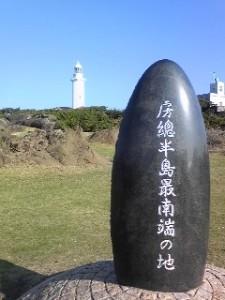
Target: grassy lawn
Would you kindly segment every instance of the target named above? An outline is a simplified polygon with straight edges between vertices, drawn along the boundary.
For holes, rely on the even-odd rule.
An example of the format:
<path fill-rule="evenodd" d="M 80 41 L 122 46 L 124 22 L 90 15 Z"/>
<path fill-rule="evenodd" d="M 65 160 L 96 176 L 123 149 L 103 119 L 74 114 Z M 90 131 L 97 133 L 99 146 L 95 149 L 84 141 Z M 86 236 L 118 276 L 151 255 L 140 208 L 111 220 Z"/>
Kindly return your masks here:
<path fill-rule="evenodd" d="M 78 172 L 72 169 L 58 169 L 44 170 L 32 168 L 28 170 L 20 168 L 0 170 L 1 185 L 0 200 L 0 227 L 1 257 L 0 261 L 1 279 L 12 277 L 10 281 L 17 281 L 13 265 L 32 270 L 40 274 L 52 274 L 85 263 L 111 257 L 111 248 L 109 236 L 109 229 L 110 169 L 102 170 L 95 169 Z M 8 272 L 9 262 L 10 268 L 11 275 Z"/>
<path fill-rule="evenodd" d="M 87 169 L 79 170 L 72 168 L 44 168 L 36 167 L 4 168 L 0 169 L 0 256 L 0 299 L 3 299 L 3 294 L 7 295 L 7 299 L 14 299 L 32 286 L 43 280 L 48 275 L 90 262 L 105 259 L 112 258 L 109 221 L 111 167 L 98 169 Z M 208 262 L 216 265 L 225 268 L 225 175 L 225 156 L 213 154 L 211 158 L 212 191 L 210 237 Z M 114 150 L 112 146 L 96 144 L 94 149 L 109 159 L 112 159 Z"/>
<path fill-rule="evenodd" d="M 113 161 L 114 152 L 115 146 L 111 145 L 102 144 L 98 143 L 93 143 L 92 146 L 93 149 L 99 154 L 111 161 Z"/>
<path fill-rule="evenodd" d="M 208 258 L 208 262 L 215 265 L 220 267 L 225 268 L 225 155 L 214 154 L 210 156 L 211 174 L 211 197 L 210 232 L 209 245 Z"/>

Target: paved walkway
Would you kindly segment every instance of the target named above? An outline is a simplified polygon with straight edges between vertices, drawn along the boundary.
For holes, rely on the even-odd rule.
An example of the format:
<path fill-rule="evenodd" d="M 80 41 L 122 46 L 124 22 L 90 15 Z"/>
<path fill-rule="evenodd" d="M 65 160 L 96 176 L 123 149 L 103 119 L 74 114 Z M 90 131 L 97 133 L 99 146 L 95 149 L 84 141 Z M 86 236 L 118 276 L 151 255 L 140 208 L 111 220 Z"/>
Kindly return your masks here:
<path fill-rule="evenodd" d="M 209 265 L 207 265 L 203 283 L 200 287 L 185 293 L 165 293 L 149 291 L 135 288 L 122 286 L 117 284 L 112 261 L 103 261 L 75 268 L 52 277 L 32 289 L 17 300 L 77 300 L 133 300 L 137 299 L 148 300 L 225 300 L 225 269 L 223 269 Z"/>

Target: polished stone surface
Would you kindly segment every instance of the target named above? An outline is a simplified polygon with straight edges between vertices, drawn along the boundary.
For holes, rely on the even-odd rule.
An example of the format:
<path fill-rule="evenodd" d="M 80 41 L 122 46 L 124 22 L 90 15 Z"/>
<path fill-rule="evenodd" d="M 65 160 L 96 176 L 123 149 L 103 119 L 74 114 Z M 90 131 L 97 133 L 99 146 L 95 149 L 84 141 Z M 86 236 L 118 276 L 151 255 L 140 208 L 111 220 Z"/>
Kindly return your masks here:
<path fill-rule="evenodd" d="M 209 196 L 210 192 L 209 163 L 205 129 L 199 103 L 189 80 L 182 69 L 174 62 L 167 60 L 161 60 L 152 65 L 143 75 L 135 88 L 127 107 L 120 129 L 113 166 L 111 200 L 111 231 L 115 268 L 119 284 L 160 291 L 172 291 L 177 292 L 190 290 L 200 285 L 202 281 L 206 261 L 209 225 Z"/>

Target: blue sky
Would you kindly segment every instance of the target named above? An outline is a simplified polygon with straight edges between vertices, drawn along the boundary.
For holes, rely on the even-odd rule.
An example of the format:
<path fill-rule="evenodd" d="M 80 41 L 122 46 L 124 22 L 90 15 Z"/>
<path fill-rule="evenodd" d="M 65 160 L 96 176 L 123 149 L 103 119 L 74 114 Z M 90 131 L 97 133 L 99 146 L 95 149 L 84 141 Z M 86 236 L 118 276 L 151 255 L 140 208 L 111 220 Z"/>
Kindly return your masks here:
<path fill-rule="evenodd" d="M 59 106 L 71 106 L 72 96 L 72 85 L 70 80 L 72 76 L 75 63 L 79 60 L 83 67 L 86 80 L 85 88 L 86 92 L 86 106 L 103 105 L 112 108 L 124 109 L 140 76 L 149 66 L 158 60 L 168 58 L 178 63 L 184 70 L 188 76 L 197 94 L 209 93 L 209 85 L 213 78 L 211 72 L 215 72 L 219 79 L 225 82 L 225 0 L 69 0 L 0 0 L 0 108 L 8 107 L 37 109 L 52 108 Z"/>

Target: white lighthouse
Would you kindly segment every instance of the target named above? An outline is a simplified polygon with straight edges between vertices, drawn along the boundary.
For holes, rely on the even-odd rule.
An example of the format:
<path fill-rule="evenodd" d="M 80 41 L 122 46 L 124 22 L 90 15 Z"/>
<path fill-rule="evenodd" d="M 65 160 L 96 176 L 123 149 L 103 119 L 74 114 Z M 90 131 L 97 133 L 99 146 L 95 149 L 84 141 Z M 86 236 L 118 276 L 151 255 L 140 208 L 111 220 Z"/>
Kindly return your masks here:
<path fill-rule="evenodd" d="M 84 85 L 85 79 L 83 75 L 83 72 L 81 64 L 78 61 L 74 68 L 74 73 L 72 79 L 71 78 L 72 84 L 72 107 L 73 109 L 86 106 L 85 105 L 85 92 Z"/>

